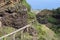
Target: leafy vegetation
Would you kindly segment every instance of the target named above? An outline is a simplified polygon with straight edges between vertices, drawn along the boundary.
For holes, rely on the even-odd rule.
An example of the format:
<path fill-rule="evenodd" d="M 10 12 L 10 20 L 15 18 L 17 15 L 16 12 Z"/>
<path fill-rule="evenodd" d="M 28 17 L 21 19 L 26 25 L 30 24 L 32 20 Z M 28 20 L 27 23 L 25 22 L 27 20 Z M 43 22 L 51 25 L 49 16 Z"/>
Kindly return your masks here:
<path fill-rule="evenodd" d="M 38 40 L 57 40 L 59 39 L 55 36 L 58 36 L 53 32 L 55 31 L 53 31 L 44 25 L 42 24 L 40 24 L 36 21 L 33 25 L 33 27 L 35 27 L 38 33 Z"/>
<path fill-rule="evenodd" d="M 27 0 L 23 0 L 22 3 L 22 4 L 26 6 L 29 12 L 31 10 L 31 6 L 25 1 Z"/>
<path fill-rule="evenodd" d="M 56 23 L 57 20 L 54 18 L 49 16 L 48 19 L 48 21 L 52 23 Z"/>
<path fill-rule="evenodd" d="M 38 40 L 58 40 L 58 37 L 60 37 L 59 35 L 60 35 L 60 26 L 58 26 L 53 23 L 56 23 L 57 22 L 57 19 L 51 16 L 49 16 L 50 13 L 52 13 L 49 9 L 48 11 L 47 10 L 45 11 L 44 12 L 42 11 L 42 13 L 39 14 L 42 14 L 43 16 L 40 15 L 40 17 L 42 17 L 42 19 L 39 20 L 44 20 L 47 19 L 49 23 L 54 24 L 52 27 L 52 28 L 50 29 L 50 28 L 49 28 L 45 24 L 38 23 L 36 19 L 36 14 L 33 13 L 33 12 L 31 12 L 31 8 L 30 5 L 26 2 L 26 0 L 21 0 L 23 5 L 25 5 L 27 7 L 28 10 L 27 10 L 27 14 L 28 14 L 28 21 L 27 22 L 30 23 L 32 20 L 36 20 L 32 25 L 33 28 L 35 28 L 35 30 L 37 30 L 37 38 L 38 38 Z M 11 27 L 2 27 L 2 28 L 0 28 L 0 36 L 3 36 L 3 35 L 11 33 L 11 32 L 15 31 L 16 29 Z M 32 40 L 33 39 L 33 36 L 30 35 L 28 32 L 26 32 L 22 34 L 24 35 L 24 37 L 23 40 Z M 58 13 L 59 14 L 60 13 L 60 9 L 59 8 L 55 10 L 56 9 L 52 10 L 53 11 L 53 13 Z M 18 39 L 20 40 L 21 37 L 20 37 L 21 35 L 20 32 L 19 33 L 18 32 L 16 36 L 18 37 Z M 6 40 L 7 39 L 7 40 L 10 40 L 10 38 L 8 37 L 2 40 Z M 9 38 L 9 39 L 7 39 L 7 38 Z M 21 11 L 21 10 L 18 10 Z M 48 19 L 47 16 L 48 16 Z M 18 7 L 17 8 L 18 9 Z M 47 13 L 47 12 L 49 12 Z M 49 14 L 47 15 L 47 14 Z M 53 29 L 51 30 L 51 29 Z M 56 34 L 58 34 L 56 35 Z M 17 6 L 17 5 L 16 5 Z M 21 5 L 20 5 L 21 6 Z M 57 35 L 58 35 L 58 36 Z"/>

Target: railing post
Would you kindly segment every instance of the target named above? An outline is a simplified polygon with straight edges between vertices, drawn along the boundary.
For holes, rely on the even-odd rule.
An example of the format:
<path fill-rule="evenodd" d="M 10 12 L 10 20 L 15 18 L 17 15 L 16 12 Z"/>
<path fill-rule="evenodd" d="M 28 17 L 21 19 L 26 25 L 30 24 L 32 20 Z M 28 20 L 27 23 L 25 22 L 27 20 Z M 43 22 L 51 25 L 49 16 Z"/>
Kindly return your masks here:
<path fill-rule="evenodd" d="M 25 39 L 24 38 L 23 30 L 21 30 L 21 40 Z"/>
<path fill-rule="evenodd" d="M 15 40 L 15 34 L 13 34 L 13 40 Z"/>
<path fill-rule="evenodd" d="M 16 33 L 14 33 L 13 36 L 13 40 L 15 40 L 15 37 Z M 14 28 L 14 30 L 15 30 L 15 29 Z"/>
<path fill-rule="evenodd" d="M 13 40 L 17 39 L 15 38 L 15 34 L 20 31 L 21 31 L 21 40 L 24 40 L 24 35 L 23 30 L 28 27 L 32 25 L 30 24 L 27 25 L 19 29 L 14 31 L 14 32 L 8 34 L 1 37 L 0 36 L 0 40 L 4 40 L 4 38 L 5 38 L 12 35 Z"/>

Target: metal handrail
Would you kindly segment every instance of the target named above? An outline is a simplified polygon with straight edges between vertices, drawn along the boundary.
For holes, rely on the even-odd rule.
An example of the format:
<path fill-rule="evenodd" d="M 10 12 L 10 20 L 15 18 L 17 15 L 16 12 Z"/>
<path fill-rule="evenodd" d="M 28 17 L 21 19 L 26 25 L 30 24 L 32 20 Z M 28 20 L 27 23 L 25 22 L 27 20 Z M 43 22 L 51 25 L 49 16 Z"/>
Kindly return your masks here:
<path fill-rule="evenodd" d="M 33 22 L 29 22 L 31 23 L 15 31 L 8 34 L 1 37 L 0 38 L 1 39 L 2 39 L 9 36 L 18 32 L 22 30 L 31 26 L 34 21 L 35 23 L 35 20 L 31 21 Z"/>
<path fill-rule="evenodd" d="M 29 24 L 13 32 L 8 34 L 1 37 L 0 38 L 1 39 L 2 39 L 9 36 L 18 32 L 26 28 L 31 26 L 31 24 Z"/>

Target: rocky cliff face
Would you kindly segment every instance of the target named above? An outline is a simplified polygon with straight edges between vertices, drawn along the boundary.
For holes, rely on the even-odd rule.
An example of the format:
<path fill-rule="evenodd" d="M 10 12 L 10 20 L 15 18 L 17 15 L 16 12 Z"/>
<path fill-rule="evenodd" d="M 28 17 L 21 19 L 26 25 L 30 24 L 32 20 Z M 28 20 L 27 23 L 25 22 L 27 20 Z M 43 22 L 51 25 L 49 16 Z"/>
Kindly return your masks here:
<path fill-rule="evenodd" d="M 1 21 L 3 26 L 8 26 L 16 28 L 20 28 L 26 25 L 27 23 L 27 9 L 23 4 L 18 3 L 14 4 L 13 8 L 11 3 L 9 7 L 8 5 L 6 8 L 4 8 L 4 5 L 3 8 L 6 9 L 6 10 L 1 9 L 0 10 L 2 10 L 4 11 L 0 11 L 0 16 L 1 20 L 0 18 Z"/>
<path fill-rule="evenodd" d="M 47 17 L 48 19 L 48 16 L 52 15 L 52 11 L 45 9 L 43 10 L 36 15 L 38 22 L 42 24 L 47 24 L 48 22 Z"/>
<path fill-rule="evenodd" d="M 36 15 L 38 22 L 43 24 L 52 23 L 52 24 L 59 25 L 60 24 L 60 20 L 59 22 L 60 18 L 60 14 L 57 14 L 59 13 L 55 11 L 55 12 L 51 10 L 45 10 L 47 9 L 43 10 Z"/>
<path fill-rule="evenodd" d="M 54 31 L 54 32 L 59 33 L 60 33 L 60 8 L 56 8 L 58 9 L 50 10 L 43 10 L 36 15 L 37 20 L 40 24 L 44 24 L 45 25 Z"/>

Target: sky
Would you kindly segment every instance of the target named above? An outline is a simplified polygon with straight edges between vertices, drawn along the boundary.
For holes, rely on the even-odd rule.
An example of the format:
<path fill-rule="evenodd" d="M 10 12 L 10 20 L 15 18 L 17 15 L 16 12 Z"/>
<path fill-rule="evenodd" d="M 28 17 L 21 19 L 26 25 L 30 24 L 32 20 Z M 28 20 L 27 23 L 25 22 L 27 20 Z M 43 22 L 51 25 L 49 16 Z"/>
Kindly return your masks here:
<path fill-rule="evenodd" d="M 27 0 L 27 1 L 31 6 L 32 9 L 54 9 L 60 7 L 60 0 Z"/>

